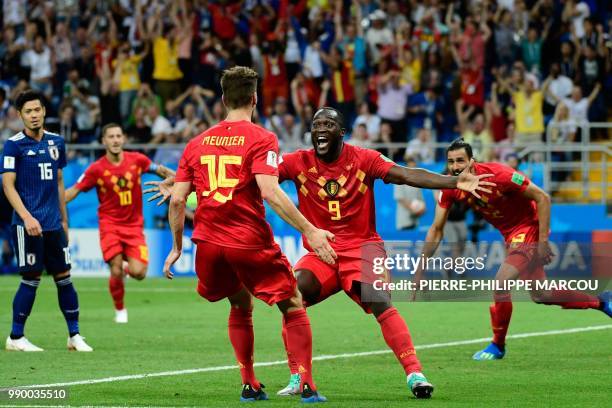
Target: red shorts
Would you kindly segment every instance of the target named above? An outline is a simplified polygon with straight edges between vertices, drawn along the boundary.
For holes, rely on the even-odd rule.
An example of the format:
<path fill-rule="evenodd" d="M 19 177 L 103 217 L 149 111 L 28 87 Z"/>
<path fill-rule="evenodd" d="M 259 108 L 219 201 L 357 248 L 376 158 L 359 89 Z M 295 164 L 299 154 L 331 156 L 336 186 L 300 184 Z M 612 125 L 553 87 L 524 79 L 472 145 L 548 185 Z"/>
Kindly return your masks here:
<path fill-rule="evenodd" d="M 104 261 L 108 262 L 117 255 L 122 254 L 126 257 L 135 259 L 145 264 L 148 264 L 149 257 L 142 226 L 128 227 L 114 225 L 102 226 L 101 224 L 99 229 L 100 235 L 100 243 Z"/>
<path fill-rule="evenodd" d="M 198 293 L 207 300 L 214 302 L 235 294 L 244 287 L 257 298 L 271 305 L 294 296 L 297 284 L 291 266 L 279 247 L 276 243 L 269 248 L 255 250 L 226 247 L 204 242 L 198 242 L 196 254 L 196 273 L 198 277 Z"/>
<path fill-rule="evenodd" d="M 539 237 L 539 229 L 538 225 L 526 225 L 518 228 L 510 235 L 506 238 L 506 245 L 508 254 L 504 262 L 511 265 L 519 270 L 519 279 L 541 280 L 546 278 L 543 265 L 537 262 L 537 244 Z"/>
<path fill-rule="evenodd" d="M 334 265 L 330 265 L 319 259 L 317 255 L 312 252 L 306 253 L 296 264 L 294 268 L 297 272 L 302 269 L 311 271 L 321 285 L 320 295 L 316 303 L 319 303 L 332 295 L 342 290 L 358 304 L 368 313 L 371 313 L 371 309 L 362 303 L 361 294 L 353 289 L 353 282 L 361 282 L 371 284 L 376 280 L 383 280 L 387 281 L 388 277 L 386 274 L 380 275 L 373 273 L 373 261 L 374 257 L 386 258 L 386 253 L 382 244 L 375 244 L 366 244 L 359 248 L 354 250 L 342 251 L 335 251 L 338 257 Z M 303 302 L 308 306 L 308 302 Z"/>

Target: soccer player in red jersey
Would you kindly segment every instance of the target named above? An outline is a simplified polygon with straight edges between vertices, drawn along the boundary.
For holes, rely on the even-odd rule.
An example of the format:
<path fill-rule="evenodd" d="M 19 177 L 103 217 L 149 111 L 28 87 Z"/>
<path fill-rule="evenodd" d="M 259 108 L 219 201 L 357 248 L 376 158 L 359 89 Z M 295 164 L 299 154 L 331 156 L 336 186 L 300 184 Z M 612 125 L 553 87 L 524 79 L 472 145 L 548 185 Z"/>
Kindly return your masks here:
<path fill-rule="evenodd" d="M 433 223 L 428 232 L 424 249 L 425 259 L 433 255 L 443 237 L 443 231 L 449 210 L 453 202 L 465 202 L 475 211 L 479 213 L 503 235 L 507 248 L 507 256 L 497 273 L 496 279 L 505 280 L 520 278 L 538 280 L 545 279 L 544 266 L 551 262 L 553 254 L 548 241 L 551 203 L 548 194 L 534 184 L 524 175 L 506 165 L 498 163 L 474 163 L 471 146 L 462 139 L 457 139 L 447 148 L 447 165 L 452 174 L 459 174 L 467 168 L 474 174 L 494 173 L 492 180 L 496 185 L 492 192 L 483 194 L 481 198 L 472 197 L 460 191 L 443 189 L 440 193 Z M 492 360 L 504 358 L 505 352 L 505 340 L 512 312 L 511 296 L 509 292 L 496 291 L 494 295 L 494 303 L 490 308 L 493 341 L 484 349 L 474 354 L 474 360 Z M 602 293 L 599 298 L 579 291 L 563 290 L 551 290 L 549 291 L 531 291 L 531 297 L 534 302 L 549 305 L 558 305 L 566 309 L 600 309 L 612 318 L 612 309 L 609 292 Z M 420 280 L 423 273 L 422 269 L 416 269 L 415 280 Z"/>
<path fill-rule="evenodd" d="M 406 168 L 398 165 L 377 151 L 362 148 L 343 143 L 344 129 L 342 114 L 331 108 L 322 108 L 315 113 L 312 124 L 311 134 L 313 149 L 301 150 L 283 155 L 279 166 L 280 180 L 292 180 L 298 189 L 299 207 L 308 220 L 331 231 L 337 237 L 332 246 L 339 257 L 334 265 L 325 264 L 317 258 L 305 239 L 304 246 L 310 252 L 300 259 L 294 267 L 298 284 L 306 306 L 311 306 L 342 290 L 368 313 L 373 313 L 381 327 L 384 339 L 395 354 L 406 374 L 409 387 L 417 398 L 429 398 L 434 388 L 421 373 L 421 366 L 416 354 L 407 325 L 402 317 L 393 306 L 389 292 L 374 290 L 373 282 L 381 277 L 371 273 L 374 257 L 385 258 L 386 254 L 381 238 L 376 231 L 373 186 L 375 179 L 382 179 L 385 183 L 404 184 L 425 188 L 459 188 L 478 197 L 477 190 L 488 191 L 485 187 L 491 183 L 480 180 L 492 175 L 475 176 L 467 172 L 454 176 L 442 176 L 423 169 Z M 292 376 L 289 385 L 277 394 L 282 395 L 292 395 L 296 393 L 296 384 L 300 376 L 291 353 L 287 349 Z M 287 332 L 283 329 L 283 340 Z"/>
<path fill-rule="evenodd" d="M 312 377 L 312 337 L 310 325 L 291 267 L 273 238 L 273 234 L 265 219 L 264 199 L 286 221 L 304 234 L 306 240 L 316 253 L 328 263 L 334 263 L 335 253 L 326 239 L 333 239 L 333 234 L 316 228 L 306 220 L 278 185 L 278 141 L 274 134 L 252 123 L 251 118 L 257 102 L 257 72 L 245 67 L 235 67 L 224 71 L 221 81 L 224 103 L 229 111 L 225 120 L 212 127 L 188 143 L 180 160 L 170 202 L 169 219 L 173 237 L 173 248 L 165 261 L 164 274 L 171 279 L 173 275 L 170 268 L 181 256 L 186 198 L 194 188 L 198 198 L 192 239 L 197 245 L 196 259 L 197 291 L 203 297 L 212 302 L 227 298 L 231 305 L 229 317 L 229 337 L 239 364 L 243 385 L 241 401 L 253 401 L 267 399 L 263 386 L 256 378 L 253 367 L 254 334 L 252 320 L 253 296 L 271 305 L 276 304 L 282 312 L 287 332 L 287 346 L 295 360 L 302 377 L 300 388 L 303 402 L 324 402 L 325 398 L 317 392 Z"/>
<path fill-rule="evenodd" d="M 108 263 L 110 269 L 109 288 L 115 307 L 115 323 L 127 323 L 128 319 L 127 310 L 124 306 L 124 280 L 126 272 L 133 279 L 142 280 L 146 277 L 148 261 L 148 252 L 143 231 L 143 221 L 141 175 L 150 172 L 164 178 L 174 175 L 174 171 L 162 165 L 155 164 L 146 156 L 137 152 L 130 152 L 122 150 L 126 140 L 122 127 L 114 123 L 105 125 L 102 131 L 102 142 L 106 149 L 105 155 L 90 165 L 74 186 L 65 191 L 66 202 L 70 202 L 82 192 L 86 192 L 95 187 L 100 204 L 98 211 L 100 242 L 104 260 Z M 124 268 L 124 261 L 127 261 L 127 268 Z"/>

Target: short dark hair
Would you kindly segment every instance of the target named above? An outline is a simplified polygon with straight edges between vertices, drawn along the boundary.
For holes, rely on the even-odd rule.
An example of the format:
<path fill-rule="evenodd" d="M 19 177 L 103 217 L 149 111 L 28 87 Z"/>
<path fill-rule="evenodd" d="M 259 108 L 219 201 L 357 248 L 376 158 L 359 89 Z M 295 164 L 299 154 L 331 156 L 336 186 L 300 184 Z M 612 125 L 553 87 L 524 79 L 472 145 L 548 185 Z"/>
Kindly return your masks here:
<path fill-rule="evenodd" d="M 15 104 L 16 109 L 20 112 L 25 104 L 30 101 L 39 100 L 43 108 L 45 104 L 45 98 L 42 93 L 34 90 L 29 89 L 20 93 L 16 99 Z"/>
<path fill-rule="evenodd" d="M 117 127 L 121 129 L 121 130 L 123 134 L 123 129 L 121 125 L 117 123 L 113 122 L 107 124 L 102 128 L 101 135 L 100 137 L 103 138 L 104 137 L 106 132 L 108 129 Z"/>
<path fill-rule="evenodd" d="M 315 112 L 313 116 L 313 118 L 322 111 L 331 111 L 335 112 L 337 117 L 337 121 L 341 128 L 345 127 L 343 114 L 338 110 L 332 107 L 331 107 L 325 106 L 327 107 L 322 107 Z"/>
<path fill-rule="evenodd" d="M 468 156 L 468 159 L 472 159 L 473 155 L 472 146 L 461 137 L 460 137 L 451 142 L 451 144 L 447 147 L 446 152 L 447 157 L 450 151 L 457 151 L 455 150 L 465 149 L 466 152 Z"/>
<path fill-rule="evenodd" d="M 221 78 L 221 86 L 223 94 L 223 100 L 225 105 L 230 109 L 234 109 L 244 107 L 249 105 L 251 100 L 252 95 L 256 92 L 257 88 L 258 74 L 253 69 L 242 66 L 236 66 L 224 71 Z"/>

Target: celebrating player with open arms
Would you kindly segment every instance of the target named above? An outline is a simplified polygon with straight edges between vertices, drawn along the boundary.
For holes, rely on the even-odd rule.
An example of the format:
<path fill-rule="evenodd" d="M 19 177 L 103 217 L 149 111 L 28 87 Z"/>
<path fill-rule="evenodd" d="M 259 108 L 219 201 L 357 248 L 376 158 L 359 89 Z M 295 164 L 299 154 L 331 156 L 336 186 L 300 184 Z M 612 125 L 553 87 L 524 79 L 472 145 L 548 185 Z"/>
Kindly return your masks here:
<path fill-rule="evenodd" d="M 166 260 L 164 271 L 167 277 L 172 278 L 171 266 L 181 257 L 186 198 L 194 188 L 198 197 L 192 240 L 197 244 L 196 261 L 196 272 L 198 276 L 198 293 L 211 302 L 227 298 L 231 305 L 229 319 L 229 336 L 240 367 L 243 385 L 241 400 L 248 401 L 267 399 L 263 387 L 256 377 L 253 368 L 254 337 L 252 320 L 253 296 L 271 305 L 276 304 L 282 312 L 287 332 L 287 346 L 299 367 L 302 378 L 299 387 L 303 402 L 322 402 L 326 399 L 317 393 L 312 377 L 312 337 L 309 319 L 305 311 L 291 266 L 274 240 L 272 230 L 265 220 L 264 199 L 286 221 L 304 234 L 306 240 L 322 259 L 333 264 L 335 255 L 327 240 L 333 238 L 333 234 L 316 228 L 306 220 L 278 185 L 278 142 L 274 134 L 252 123 L 251 119 L 257 100 L 257 72 L 245 67 L 235 67 L 224 71 L 221 81 L 224 103 L 229 111 L 225 120 L 212 127 L 189 142 L 180 160 L 169 209 L 169 219 L 173 237 L 173 248 Z"/>
<path fill-rule="evenodd" d="M 4 145 L 2 165 L 2 183 L 7 198 L 14 210 L 13 219 L 13 239 L 22 280 L 13 301 L 12 331 L 6 341 L 6 349 L 13 351 L 44 351 L 28 341 L 24 334 L 25 323 L 32 309 L 43 269 L 54 278 L 57 288 L 59 305 L 67 323 L 69 334 L 67 344 L 68 350 L 93 351 L 79 333 L 79 306 L 78 297 L 70 277 L 70 258 L 68 242 L 68 223 L 64 194 L 63 169 L 66 165 L 65 145 L 62 137 L 44 130 L 45 109 L 42 94 L 29 90 L 20 94 L 16 100 L 16 107 L 24 126 L 24 130 L 9 138 Z"/>
<path fill-rule="evenodd" d="M 70 202 L 82 192 L 86 192 L 95 187 L 100 204 L 98 210 L 100 242 L 104 260 L 108 263 L 110 269 L 109 288 L 115 307 L 115 323 L 128 323 L 127 310 L 124 306 L 124 280 L 126 272 L 133 279 L 142 280 L 147 274 L 148 252 L 143 231 L 144 223 L 143 219 L 141 177 L 143 173 L 152 172 L 163 178 L 175 175 L 174 171 L 162 165 L 155 164 L 146 156 L 137 152 L 123 151 L 126 138 L 121 126 L 112 122 L 103 127 L 101 140 L 106 149 L 105 155 L 89 166 L 74 186 L 66 190 L 65 195 L 66 202 Z M 127 261 L 127 268 L 123 266 L 123 261 Z"/>
<path fill-rule="evenodd" d="M 441 190 L 436 208 L 434 220 L 427 234 L 424 252 L 425 258 L 433 256 L 443 236 L 444 227 L 450 208 L 454 202 L 467 203 L 474 211 L 478 212 L 503 235 L 507 248 L 507 256 L 497 273 L 496 280 L 520 279 L 545 280 L 544 266 L 551 262 L 553 254 L 548 241 L 550 221 L 550 199 L 547 193 L 540 189 L 521 173 L 502 163 L 474 163 L 472 147 L 462 139 L 456 139 L 447 149 L 447 165 L 452 174 L 463 174 L 466 169 L 473 174 L 494 173 L 492 180 L 497 186 L 479 198 L 475 198 L 456 190 Z M 474 354 L 474 360 L 492 360 L 504 358 L 505 352 L 505 340 L 512 313 L 511 293 L 506 291 L 496 291 L 494 295 L 494 305 L 490 306 L 491 321 L 493 332 L 492 342 L 484 349 Z M 535 291 L 531 292 L 532 300 L 538 303 L 561 306 L 565 309 L 599 309 L 612 318 L 612 292 L 603 292 L 599 298 L 582 292 L 567 290 Z M 415 280 L 422 280 L 423 270 L 419 267 L 415 274 Z"/>
<path fill-rule="evenodd" d="M 456 177 L 443 176 L 421 169 L 410 169 L 398 165 L 376 151 L 352 146 L 343 142 L 345 130 L 342 115 L 333 108 L 323 108 L 315 113 L 311 131 L 313 148 L 283 155 L 279 167 L 280 180 L 293 180 L 298 190 L 300 209 L 308 220 L 333 232 L 337 237 L 332 245 L 338 256 L 337 262 L 331 266 L 317 259 L 306 238 L 303 243 L 309 251 L 294 267 L 299 288 L 303 296 L 305 305 L 311 306 L 342 290 L 346 293 L 368 313 L 373 313 L 380 325 L 386 342 L 395 354 L 406 373 L 409 387 L 417 398 L 428 398 L 434 389 L 421 372 L 421 366 L 416 356 L 409 331 L 402 317 L 392 305 L 389 293 L 373 290 L 373 276 L 364 271 L 363 265 L 372 266 L 373 257 L 386 257 L 381 237 L 376 233 L 373 187 L 374 181 L 379 178 L 388 183 L 409 185 L 426 188 L 459 188 L 478 197 L 478 191 L 488 192 L 487 186 L 492 184 L 482 180 L 491 174 L 475 176 L 466 172 Z M 299 392 L 300 372 L 291 352 L 287 349 L 292 374 L 289 385 L 278 395 L 292 395 Z M 168 195 L 168 180 L 157 195 Z M 286 330 L 282 336 L 286 340 Z"/>

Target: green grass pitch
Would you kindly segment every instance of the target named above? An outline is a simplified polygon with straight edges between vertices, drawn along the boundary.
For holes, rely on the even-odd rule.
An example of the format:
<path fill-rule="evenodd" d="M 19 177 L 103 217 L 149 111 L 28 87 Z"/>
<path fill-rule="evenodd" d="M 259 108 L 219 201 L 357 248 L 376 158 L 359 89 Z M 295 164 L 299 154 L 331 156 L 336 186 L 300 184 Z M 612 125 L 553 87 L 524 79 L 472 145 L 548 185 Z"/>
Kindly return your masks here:
<path fill-rule="evenodd" d="M 67 352 L 66 347 L 66 326 L 58 308 L 55 288 L 50 277 L 44 276 L 33 311 L 26 327 L 26 334 L 33 343 L 45 349 L 43 353 L 0 352 L 0 388 L 37 384 L 44 384 L 231 365 L 235 364 L 227 333 L 228 302 L 211 304 L 196 296 L 194 279 L 128 281 L 126 285 L 126 305 L 129 311 L 129 325 L 118 325 L 112 322 L 113 312 L 106 279 L 75 279 L 81 305 L 81 331 L 95 351 L 91 353 Z M 392 354 L 330 359 L 315 362 L 315 377 L 320 391 L 330 399 L 329 407 L 484 406 L 594 406 L 609 406 L 612 359 L 612 330 L 612 325 L 604 330 L 510 339 L 506 358 L 502 361 L 474 362 L 470 356 L 486 343 L 421 349 L 418 353 L 428 379 L 436 386 L 433 398 L 427 401 L 415 400 L 406 387 L 404 374 Z M 226 370 L 69 386 L 69 399 L 62 401 L 29 400 L 28 405 L 115 406 L 197 406 L 206 407 L 239 406 L 240 378 L 237 368 Z M 315 356 L 383 350 L 386 346 L 374 317 L 366 315 L 342 293 L 309 310 L 313 328 Z M 490 337 L 488 303 L 401 303 L 395 304 L 408 323 L 416 346 Z M 528 303 L 516 303 L 509 334 L 537 332 L 592 326 L 610 325 L 610 319 L 597 310 L 573 311 Z M 256 361 L 265 362 L 285 359 L 280 333 L 280 313 L 257 300 L 255 307 Z M 299 405 L 299 398 L 277 398 L 276 391 L 286 385 L 288 374 L 285 364 L 257 368 L 258 377 L 266 386 L 271 401 L 257 403 L 270 407 Z M 19 281 L 17 277 L 1 277 L 0 282 L 0 326 L 4 340 L 10 329 L 12 297 Z M 0 399 L 0 407 L 16 404 L 4 395 Z"/>

